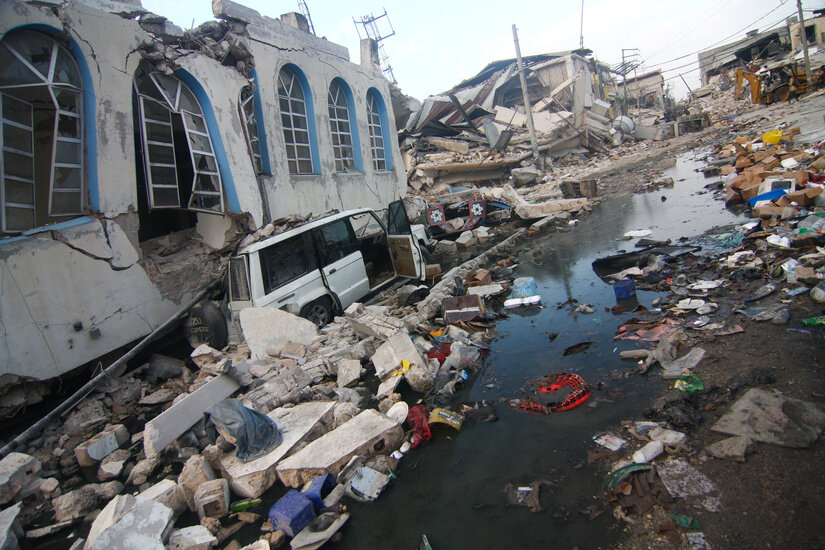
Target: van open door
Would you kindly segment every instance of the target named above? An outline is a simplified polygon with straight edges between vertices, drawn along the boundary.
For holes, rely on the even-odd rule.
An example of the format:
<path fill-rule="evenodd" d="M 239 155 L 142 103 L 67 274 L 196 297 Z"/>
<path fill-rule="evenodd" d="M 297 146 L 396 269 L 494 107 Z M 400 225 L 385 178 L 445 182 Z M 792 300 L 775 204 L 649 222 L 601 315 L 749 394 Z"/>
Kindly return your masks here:
<path fill-rule="evenodd" d="M 425 279 L 426 267 L 425 260 L 419 244 L 412 234 L 408 217 L 402 201 L 398 200 L 390 203 L 388 207 L 388 235 L 390 251 L 396 274 L 421 280 Z"/>
<path fill-rule="evenodd" d="M 228 283 L 227 287 L 228 295 L 227 299 L 228 305 L 228 316 L 227 325 L 230 341 L 240 341 L 242 333 L 239 317 L 240 311 L 253 305 L 251 297 L 248 273 L 248 259 L 246 255 L 230 258 L 228 270 Z"/>

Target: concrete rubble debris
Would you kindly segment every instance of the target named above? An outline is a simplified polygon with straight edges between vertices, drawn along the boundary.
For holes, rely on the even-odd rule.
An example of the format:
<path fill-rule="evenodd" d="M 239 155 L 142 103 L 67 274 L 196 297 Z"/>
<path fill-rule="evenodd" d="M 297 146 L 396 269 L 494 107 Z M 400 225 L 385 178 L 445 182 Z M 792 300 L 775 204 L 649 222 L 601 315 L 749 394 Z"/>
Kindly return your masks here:
<path fill-rule="evenodd" d="M 336 379 L 338 387 L 346 387 L 351 385 L 359 380 L 363 371 L 360 360 L 351 359 L 342 359 L 337 366 L 337 374 Z"/>
<path fill-rule="evenodd" d="M 395 378 L 399 380 L 403 376 L 414 390 L 423 393 L 428 391 L 432 386 L 434 375 L 430 370 L 427 362 L 413 343 L 407 331 L 399 331 L 390 336 L 376 351 L 372 358 L 372 362 L 375 367 L 376 375 L 384 383 L 390 382 L 378 392 L 376 397 L 381 398 L 393 392 L 398 382 L 390 379 Z M 406 361 L 408 365 L 407 370 L 403 372 L 402 361 Z"/>
<path fill-rule="evenodd" d="M 96 484 L 88 484 L 59 496 L 52 500 L 56 521 L 62 521 L 82 517 L 96 509 L 101 502 L 109 501 L 123 491 L 123 485 L 115 480 L 106 483 Z"/>
<path fill-rule="evenodd" d="M 15 550 L 19 549 L 19 540 L 24 537 L 24 532 L 18 520 L 22 505 L 21 503 L 17 503 L 0 511 L 0 549 L 5 550 Z"/>
<path fill-rule="evenodd" d="M 121 548 L 125 550 L 165 550 L 165 543 L 173 527 L 173 511 L 161 503 L 152 500 L 136 499 L 127 495 L 111 502 L 106 506 L 114 508 L 109 511 L 105 509 L 99 516 L 101 522 L 95 530 L 96 536 L 88 538 L 83 550 L 101 550 L 115 548 Z"/>
<path fill-rule="evenodd" d="M 216 546 L 218 542 L 216 537 L 210 533 L 208 529 L 200 525 L 197 525 L 173 530 L 170 534 L 166 546 L 167 550 L 207 550 Z"/>
<path fill-rule="evenodd" d="M 16 499 L 20 493 L 33 484 L 39 483 L 41 467 L 40 461 L 34 457 L 21 453 L 13 452 L 4 457 L 0 462 L 0 505 L 4 505 Z"/>
<path fill-rule="evenodd" d="M 240 321 L 243 334 L 251 353 L 251 359 L 262 359 L 279 354 L 286 342 L 291 342 L 310 346 L 318 335 L 318 329 L 313 323 L 283 310 L 267 307 L 252 307 L 241 310 Z"/>
<path fill-rule="evenodd" d="M 755 441 L 796 448 L 810 447 L 817 439 L 825 426 L 825 411 L 822 406 L 811 402 L 787 397 L 780 392 L 751 388 L 731 406 L 730 410 L 711 427 L 714 431 L 726 434 L 747 437 Z"/>
<path fill-rule="evenodd" d="M 276 466 L 300 443 L 307 442 L 322 431 L 324 425 L 331 423 L 332 412 L 335 402 L 306 402 L 287 408 L 279 408 L 272 411 L 267 415 L 274 421 L 283 435 L 282 443 L 266 455 L 246 463 L 239 462 L 233 450 L 220 456 L 220 467 L 224 475 L 228 480 L 233 493 L 248 498 L 257 498 L 277 481 Z"/>
<path fill-rule="evenodd" d="M 226 479 L 221 478 L 207 481 L 199 485 L 193 497 L 196 511 L 200 518 L 207 517 L 214 517 L 218 518 L 222 517 L 228 513 L 229 505 L 229 487 Z"/>
<path fill-rule="evenodd" d="M 108 427 L 98 434 L 77 446 L 74 451 L 79 465 L 85 467 L 91 466 L 96 462 L 100 461 L 129 441 L 130 437 L 128 430 L 122 425 L 119 424 Z"/>
<path fill-rule="evenodd" d="M 161 503 L 172 509 L 176 517 L 180 515 L 187 507 L 187 502 L 181 486 L 171 479 L 164 479 L 146 489 L 137 495 L 137 499 L 142 499 L 153 500 Z"/>
<path fill-rule="evenodd" d="M 754 443 L 752 439 L 742 436 L 735 436 L 713 443 L 707 447 L 707 453 L 714 457 L 733 460 L 737 462 L 745 462 L 746 457 Z"/>
<path fill-rule="evenodd" d="M 336 475 L 354 455 L 370 456 L 377 452 L 391 452 L 400 446 L 403 436 L 403 430 L 399 424 L 375 410 L 367 409 L 348 422 L 317 439 L 296 453 L 279 463 L 277 467 L 278 476 L 282 483 L 291 487 L 299 487 L 316 476 L 328 472 Z"/>
<path fill-rule="evenodd" d="M 196 511 L 195 495 L 200 485 L 208 481 L 216 479 L 217 477 L 210 463 L 201 455 L 197 455 L 189 458 L 186 462 L 178 478 L 177 484 L 181 491 L 188 507 L 192 512 Z"/>
<path fill-rule="evenodd" d="M 227 375 L 218 375 L 192 393 L 166 410 L 158 416 L 147 422 L 144 431 L 143 445 L 146 456 L 151 457 L 160 453 L 171 443 L 201 419 L 205 410 L 231 395 L 240 388 L 240 384 L 233 378 Z"/>

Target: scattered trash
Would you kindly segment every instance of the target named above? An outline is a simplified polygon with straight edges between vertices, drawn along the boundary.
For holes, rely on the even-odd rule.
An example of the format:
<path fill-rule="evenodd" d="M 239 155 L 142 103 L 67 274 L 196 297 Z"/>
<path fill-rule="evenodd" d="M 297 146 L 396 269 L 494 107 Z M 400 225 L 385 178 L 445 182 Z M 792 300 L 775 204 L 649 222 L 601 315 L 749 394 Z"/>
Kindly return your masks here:
<path fill-rule="evenodd" d="M 777 288 L 775 284 L 771 283 L 767 283 L 758 289 L 756 293 L 752 297 L 744 299 L 746 303 L 757 301 L 762 299 L 776 292 Z"/>
<path fill-rule="evenodd" d="M 632 458 L 634 463 L 641 464 L 650 462 L 664 452 L 664 446 L 662 442 L 658 441 L 651 441 L 640 449 L 633 453 Z"/>
<path fill-rule="evenodd" d="M 534 383 L 534 393 L 538 395 L 551 394 L 555 397 L 567 392 L 562 401 L 556 401 L 544 403 L 540 403 L 530 396 L 510 401 L 511 406 L 533 412 L 540 412 L 544 413 L 565 411 L 577 407 L 586 401 L 592 395 L 589 387 L 582 377 L 574 373 L 558 372 L 547 376 Z"/>
<path fill-rule="evenodd" d="M 675 382 L 674 387 L 677 391 L 692 393 L 699 392 L 704 390 L 704 385 L 700 379 L 695 374 L 689 374 L 681 377 Z"/>
<path fill-rule="evenodd" d="M 505 308 L 519 307 L 525 305 L 533 305 L 541 302 L 541 297 L 538 292 L 534 277 L 521 277 L 515 279 L 510 294 L 504 304 Z"/>
<path fill-rule="evenodd" d="M 567 356 L 579 353 L 584 351 L 590 348 L 596 342 L 592 341 L 587 341 L 585 342 L 581 342 L 571 346 L 565 349 L 562 355 Z"/>
<path fill-rule="evenodd" d="M 673 514 L 668 514 L 675 522 L 678 526 L 687 529 L 700 530 L 702 527 L 700 523 L 694 518 L 687 516 L 681 516 Z"/>
<path fill-rule="evenodd" d="M 596 443 L 612 451 L 618 451 L 628 442 L 612 434 L 606 432 L 594 436 L 593 439 Z"/>
<path fill-rule="evenodd" d="M 266 454 L 279 445 L 283 438 L 275 423 L 272 419 L 256 410 L 245 407 L 238 399 L 225 399 L 206 410 L 205 415 L 207 430 L 211 427 L 211 440 L 216 441 L 218 431 L 229 440 L 235 442 L 237 458 L 243 462 L 248 462 Z"/>
<path fill-rule="evenodd" d="M 613 283 L 614 294 L 617 300 L 626 300 L 634 298 L 636 295 L 635 282 L 631 279 L 625 279 Z"/>
<path fill-rule="evenodd" d="M 344 481 L 347 495 L 361 502 L 371 502 L 378 498 L 390 481 L 390 477 L 367 466 L 361 466 L 356 469 L 351 478 Z"/>
<path fill-rule="evenodd" d="M 606 478 L 602 485 L 602 490 L 608 489 L 612 489 L 629 475 L 635 472 L 642 471 L 646 471 L 652 469 L 652 464 L 648 463 L 634 463 L 632 464 L 626 465 L 610 472 Z"/>
<path fill-rule="evenodd" d="M 427 422 L 431 424 L 436 423 L 440 423 L 445 424 L 459 431 L 463 425 L 464 418 L 461 414 L 441 408 L 436 408 L 431 411 Z"/>

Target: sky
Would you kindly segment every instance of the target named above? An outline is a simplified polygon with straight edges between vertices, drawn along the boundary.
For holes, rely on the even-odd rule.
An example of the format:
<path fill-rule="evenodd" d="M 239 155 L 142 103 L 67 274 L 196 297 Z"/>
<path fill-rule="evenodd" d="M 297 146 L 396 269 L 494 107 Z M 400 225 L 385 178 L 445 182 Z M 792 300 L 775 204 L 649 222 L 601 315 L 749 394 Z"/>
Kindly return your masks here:
<path fill-rule="evenodd" d="M 622 49 L 643 63 L 637 73 L 661 68 L 674 96 L 681 99 L 687 91 L 683 78 L 691 88 L 700 87 L 696 52 L 743 38 L 748 29 L 764 30 L 783 23 L 786 17 L 797 13 L 795 0 L 518 0 L 416 0 L 306 0 L 316 34 L 348 48 L 352 62 L 360 62 L 359 30 L 352 21 L 367 15 L 381 16 L 386 8 L 395 35 L 382 41 L 396 80 L 403 92 L 419 99 L 442 92 L 477 73 L 491 61 L 515 57 L 512 24 L 517 26 L 522 56 L 579 48 L 581 30 L 585 47 L 593 50 L 595 58 L 612 65 L 622 62 Z M 212 19 L 211 0 L 142 0 L 144 8 L 164 16 L 185 29 Z M 297 0 L 242 0 L 242 4 L 272 18 L 291 11 L 299 11 Z M 803 10 L 825 9 L 825 0 L 803 0 Z M 376 21 L 383 36 L 391 33 L 386 17 Z"/>

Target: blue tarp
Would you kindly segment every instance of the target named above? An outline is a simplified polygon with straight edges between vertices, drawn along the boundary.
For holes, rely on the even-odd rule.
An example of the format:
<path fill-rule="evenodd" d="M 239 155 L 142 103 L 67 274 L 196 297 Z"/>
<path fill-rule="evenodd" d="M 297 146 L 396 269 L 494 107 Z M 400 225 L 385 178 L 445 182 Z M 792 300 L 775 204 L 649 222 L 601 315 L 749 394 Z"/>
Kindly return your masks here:
<path fill-rule="evenodd" d="M 752 198 L 747 201 L 749 206 L 753 207 L 757 202 L 765 200 L 773 200 L 781 197 L 785 195 L 788 189 L 776 189 L 756 196 Z"/>

